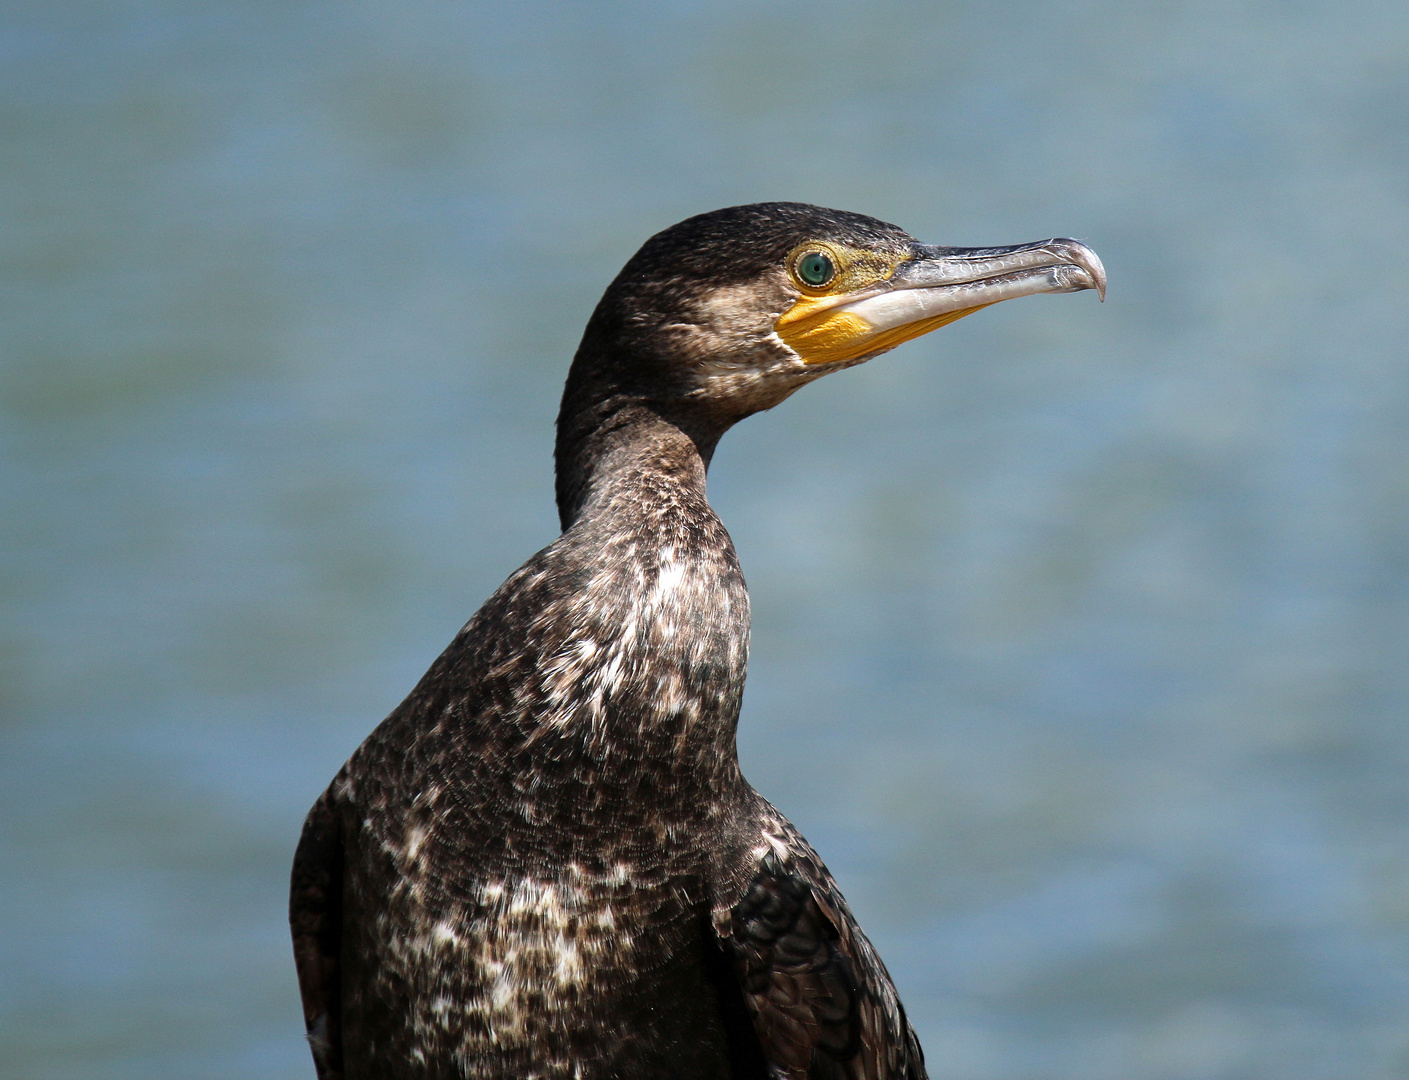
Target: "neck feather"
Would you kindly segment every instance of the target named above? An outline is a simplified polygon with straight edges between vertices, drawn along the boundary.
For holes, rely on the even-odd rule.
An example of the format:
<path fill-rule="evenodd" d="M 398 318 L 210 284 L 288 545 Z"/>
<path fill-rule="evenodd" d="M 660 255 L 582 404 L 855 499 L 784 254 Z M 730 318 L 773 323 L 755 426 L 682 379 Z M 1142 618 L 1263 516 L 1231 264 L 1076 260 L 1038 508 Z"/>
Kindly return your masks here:
<path fill-rule="evenodd" d="M 565 657 L 547 682 L 571 709 L 572 725 L 566 725 L 595 761 L 624 763 L 632 776 L 652 772 L 665 790 L 698 792 L 735 781 L 738 774 L 734 739 L 748 655 L 749 600 L 728 533 L 708 505 L 705 488 L 708 451 L 713 448 L 650 408 L 634 405 L 618 409 L 577 439 L 565 438 L 573 428 L 559 424 L 558 493 L 565 534 L 555 546 L 574 581 L 569 625 L 579 640 L 545 647 L 554 656 Z"/>
<path fill-rule="evenodd" d="M 649 474 L 703 501 L 707 466 L 722 431 L 691 416 L 670 415 L 671 410 L 654 403 L 622 398 L 609 399 L 594 407 L 570 409 L 566 397 L 559 418 L 555 454 L 557 506 L 564 531 L 592 507 L 601 504 L 609 492 Z"/>

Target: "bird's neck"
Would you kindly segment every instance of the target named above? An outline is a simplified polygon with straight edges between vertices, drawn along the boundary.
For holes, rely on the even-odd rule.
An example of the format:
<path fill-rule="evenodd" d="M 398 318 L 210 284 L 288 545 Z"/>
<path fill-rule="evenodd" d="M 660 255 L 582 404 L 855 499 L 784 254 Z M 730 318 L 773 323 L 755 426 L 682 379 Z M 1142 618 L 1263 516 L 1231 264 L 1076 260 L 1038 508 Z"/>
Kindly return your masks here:
<path fill-rule="evenodd" d="M 650 351 L 606 351 L 600 344 L 601 333 L 592 331 L 600 314 L 594 316 L 569 372 L 557 421 L 555 455 L 556 495 L 562 527 L 567 530 L 603 488 L 616 482 L 624 467 L 647 460 L 681 484 L 703 491 L 704 473 L 718 439 L 734 420 L 697 395 L 682 392 L 675 363 Z"/>
<path fill-rule="evenodd" d="M 564 518 L 570 523 L 558 547 L 577 584 L 571 604 L 573 633 L 581 638 L 553 650 L 571 659 L 553 679 L 562 681 L 578 733 L 594 756 L 602 745 L 630 746 L 633 772 L 654 769 L 708 785 L 737 772 L 734 738 L 748 654 L 749 602 L 731 539 L 707 502 L 705 491 L 706 456 L 693 436 L 649 409 L 618 413 L 617 422 L 597 432 L 568 464 Z M 579 673 L 577 657 L 591 660 Z M 565 478 L 560 457 L 560 493 Z"/>
<path fill-rule="evenodd" d="M 556 465 L 556 491 L 563 528 L 568 529 L 581 517 L 621 511 L 644 496 L 676 503 L 682 500 L 707 507 L 705 495 L 706 472 L 717 436 L 706 441 L 647 405 L 630 403 L 614 410 L 589 425 L 560 423 Z"/>

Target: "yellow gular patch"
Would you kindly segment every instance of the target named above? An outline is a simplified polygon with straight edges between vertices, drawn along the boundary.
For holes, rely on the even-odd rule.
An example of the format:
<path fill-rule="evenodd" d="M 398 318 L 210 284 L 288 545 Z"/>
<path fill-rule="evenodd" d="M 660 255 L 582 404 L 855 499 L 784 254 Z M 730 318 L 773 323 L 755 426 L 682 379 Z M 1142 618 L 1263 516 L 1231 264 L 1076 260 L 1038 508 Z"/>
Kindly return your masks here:
<path fill-rule="evenodd" d="M 939 328 L 980 309 L 986 304 L 937 315 L 900 326 L 878 331 L 857 312 L 847 310 L 829 297 L 831 306 L 824 306 L 824 298 L 802 298 L 775 322 L 775 332 L 807 364 L 836 363 L 891 349 L 904 342 Z"/>

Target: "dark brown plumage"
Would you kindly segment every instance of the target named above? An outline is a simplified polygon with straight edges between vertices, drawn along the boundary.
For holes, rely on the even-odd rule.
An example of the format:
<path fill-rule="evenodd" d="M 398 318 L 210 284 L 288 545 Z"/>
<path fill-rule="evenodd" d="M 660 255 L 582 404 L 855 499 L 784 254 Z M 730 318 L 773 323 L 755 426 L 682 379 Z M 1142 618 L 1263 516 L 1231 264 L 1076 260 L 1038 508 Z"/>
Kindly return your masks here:
<path fill-rule="evenodd" d="M 479 610 L 404 701 L 359 748 L 311 810 L 292 870 L 291 919 L 306 1020 L 320 1078 L 642 1077 L 922 1078 L 922 1054 L 887 973 L 814 850 L 740 775 L 734 739 L 747 660 L 749 600 L 732 545 L 705 497 L 705 471 L 717 440 L 738 419 L 776 404 L 804 384 L 977 307 L 1021 293 L 1104 286 L 1098 261 L 1071 240 L 971 252 L 924 247 L 896 227 L 861 216 L 781 202 L 733 208 L 690 219 L 652 238 L 624 268 L 593 313 L 569 375 L 558 422 L 557 493 L 564 534 L 521 567 Z"/>

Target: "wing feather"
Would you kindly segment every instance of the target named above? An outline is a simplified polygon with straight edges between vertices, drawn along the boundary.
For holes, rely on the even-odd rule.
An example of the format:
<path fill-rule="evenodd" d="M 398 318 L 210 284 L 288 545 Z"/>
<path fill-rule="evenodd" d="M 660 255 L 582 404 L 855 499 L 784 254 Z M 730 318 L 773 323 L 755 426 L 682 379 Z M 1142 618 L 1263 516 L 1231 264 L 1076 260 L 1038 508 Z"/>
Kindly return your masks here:
<path fill-rule="evenodd" d="M 314 1056 L 318 1080 L 343 1080 L 341 1025 L 340 956 L 342 929 L 342 899 L 343 855 L 341 839 L 329 791 L 324 793 L 309 812 L 295 856 L 291 878 L 290 920 L 296 964 L 308 1039 Z"/>
<path fill-rule="evenodd" d="M 776 842 L 766 849 L 741 897 L 730 908 L 716 912 L 716 931 L 732 961 L 773 1077 L 782 1080 L 925 1080 L 923 1055 L 882 962 L 861 931 L 825 866 L 796 831 L 779 815 L 767 830 Z"/>

